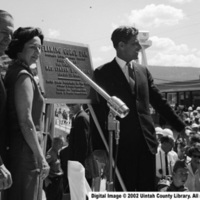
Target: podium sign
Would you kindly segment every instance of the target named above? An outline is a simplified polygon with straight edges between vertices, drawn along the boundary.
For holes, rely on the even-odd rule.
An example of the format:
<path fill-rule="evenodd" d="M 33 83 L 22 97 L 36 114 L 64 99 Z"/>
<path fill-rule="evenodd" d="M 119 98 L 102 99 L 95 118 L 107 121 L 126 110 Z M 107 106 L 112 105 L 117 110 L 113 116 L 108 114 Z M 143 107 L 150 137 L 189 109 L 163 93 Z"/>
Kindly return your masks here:
<path fill-rule="evenodd" d="M 82 71 L 90 78 L 92 78 L 93 70 L 91 64 L 90 54 L 89 49 L 87 45 L 68 42 L 64 42 L 56 41 L 45 40 L 41 48 L 41 55 L 38 64 L 38 71 L 40 83 L 41 87 L 44 92 L 44 96 L 47 103 L 91 103 L 90 90 L 90 86 L 83 80 L 79 76 L 71 67 L 64 63 L 64 59 L 67 58 L 71 61 Z"/>

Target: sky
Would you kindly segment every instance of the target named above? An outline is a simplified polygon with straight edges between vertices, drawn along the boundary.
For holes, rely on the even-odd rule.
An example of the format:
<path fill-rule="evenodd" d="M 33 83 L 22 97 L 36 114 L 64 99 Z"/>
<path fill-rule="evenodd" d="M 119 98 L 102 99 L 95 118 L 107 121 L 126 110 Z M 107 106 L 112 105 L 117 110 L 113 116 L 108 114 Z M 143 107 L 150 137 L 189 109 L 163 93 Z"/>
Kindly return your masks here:
<path fill-rule="evenodd" d="M 15 30 L 19 27 L 32 26 L 40 27 L 43 31 L 46 38 L 85 44 L 88 45 L 91 55 L 92 66 L 95 68 L 113 59 L 115 55 L 115 51 L 110 38 L 114 29 L 121 25 L 131 25 L 137 28 L 141 31 L 149 31 L 149 38 L 152 42 L 151 46 L 145 50 L 147 57 L 147 61 L 148 65 L 156 65 L 165 67 L 169 66 L 186 67 L 200 67 L 200 0 L 70 0 L 1 0 L 1 9 L 9 11 L 13 16 L 15 20 Z"/>

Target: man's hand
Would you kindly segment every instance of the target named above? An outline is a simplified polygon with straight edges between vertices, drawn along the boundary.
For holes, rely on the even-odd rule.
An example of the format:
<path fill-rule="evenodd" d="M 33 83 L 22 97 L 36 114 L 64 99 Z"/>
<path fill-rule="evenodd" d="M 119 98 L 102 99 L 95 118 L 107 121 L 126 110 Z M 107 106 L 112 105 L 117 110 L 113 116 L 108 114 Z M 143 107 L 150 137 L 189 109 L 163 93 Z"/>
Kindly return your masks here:
<path fill-rule="evenodd" d="M 9 188 L 10 186 L 11 188 L 12 182 L 12 178 L 10 173 L 7 169 L 3 163 L 0 167 L 0 190 L 4 190 Z"/>

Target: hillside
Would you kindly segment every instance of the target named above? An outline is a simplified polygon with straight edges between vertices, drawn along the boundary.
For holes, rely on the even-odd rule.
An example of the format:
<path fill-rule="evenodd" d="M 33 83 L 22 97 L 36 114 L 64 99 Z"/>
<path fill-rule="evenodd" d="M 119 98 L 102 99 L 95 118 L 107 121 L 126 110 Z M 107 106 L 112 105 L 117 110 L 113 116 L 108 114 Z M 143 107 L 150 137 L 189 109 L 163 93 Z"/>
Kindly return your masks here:
<path fill-rule="evenodd" d="M 172 66 L 168 67 L 160 66 L 153 66 L 149 65 L 148 68 L 150 71 L 151 72 L 156 84 L 164 83 L 167 82 L 184 81 L 191 80 L 195 80 L 200 79 L 200 68 L 190 67 L 178 67 Z M 4 56 L 0 57 L 0 72 L 4 74 L 7 67 L 10 61 L 10 60 L 5 54 Z"/>
<path fill-rule="evenodd" d="M 148 66 L 149 71 L 151 72 L 156 84 L 168 82 L 180 81 L 195 80 L 200 79 L 200 68 L 188 67 L 172 67 L 154 66 Z"/>

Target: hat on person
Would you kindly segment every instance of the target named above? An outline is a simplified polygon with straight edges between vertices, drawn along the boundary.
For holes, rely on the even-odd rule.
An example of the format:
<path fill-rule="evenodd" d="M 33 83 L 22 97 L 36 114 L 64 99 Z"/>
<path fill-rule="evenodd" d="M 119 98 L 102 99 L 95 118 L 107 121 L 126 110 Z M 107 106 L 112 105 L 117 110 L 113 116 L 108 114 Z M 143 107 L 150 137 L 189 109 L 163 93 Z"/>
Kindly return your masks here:
<path fill-rule="evenodd" d="M 193 115 L 197 115 L 198 113 L 197 109 L 196 111 L 195 109 L 193 112 Z"/>
<path fill-rule="evenodd" d="M 192 131 L 190 129 L 186 129 L 185 132 L 185 133 L 188 137 Z"/>
<path fill-rule="evenodd" d="M 188 108 L 188 111 L 192 111 L 193 110 L 191 106 Z"/>
<path fill-rule="evenodd" d="M 160 179 L 158 183 L 159 188 L 161 186 L 170 186 L 170 180 L 166 179 Z"/>
<path fill-rule="evenodd" d="M 194 128 L 199 128 L 199 125 L 195 123 L 194 122 L 191 126 L 192 130 Z"/>
<path fill-rule="evenodd" d="M 185 129 L 188 130 L 192 130 L 191 126 L 186 126 Z"/>
<path fill-rule="evenodd" d="M 190 123 L 191 119 L 190 121 L 190 118 L 186 118 L 184 121 L 186 122 L 184 123 Z"/>
<path fill-rule="evenodd" d="M 156 126 L 155 131 L 157 135 L 160 135 L 158 134 L 163 135 L 163 129 L 161 127 L 157 127 Z"/>
<path fill-rule="evenodd" d="M 163 136 L 167 136 L 173 138 L 174 139 L 173 133 L 171 129 L 167 128 L 165 128 L 164 130 L 163 128 L 162 134 L 163 132 Z"/>

